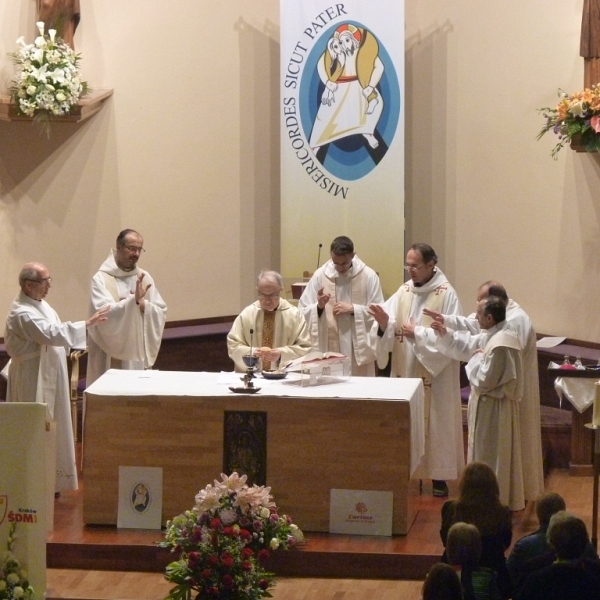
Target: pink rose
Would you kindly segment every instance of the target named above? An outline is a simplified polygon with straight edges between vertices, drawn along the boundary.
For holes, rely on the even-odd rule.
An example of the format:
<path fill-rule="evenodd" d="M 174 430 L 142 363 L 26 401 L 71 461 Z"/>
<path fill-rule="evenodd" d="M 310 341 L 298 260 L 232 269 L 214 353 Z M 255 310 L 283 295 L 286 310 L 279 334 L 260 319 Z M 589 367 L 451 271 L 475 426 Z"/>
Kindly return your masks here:
<path fill-rule="evenodd" d="M 595 115 L 591 117 L 590 121 L 590 125 L 593 130 L 597 133 L 600 133 L 600 115 Z"/>

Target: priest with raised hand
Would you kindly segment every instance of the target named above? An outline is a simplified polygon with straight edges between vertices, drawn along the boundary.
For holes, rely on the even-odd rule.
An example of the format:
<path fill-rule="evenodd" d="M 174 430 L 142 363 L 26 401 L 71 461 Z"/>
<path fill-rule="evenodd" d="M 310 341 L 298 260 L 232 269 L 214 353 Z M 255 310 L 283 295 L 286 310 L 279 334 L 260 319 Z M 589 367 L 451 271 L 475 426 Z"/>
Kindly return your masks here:
<path fill-rule="evenodd" d="M 425 395 L 425 454 L 413 477 L 432 480 L 433 496 L 448 497 L 447 480 L 457 480 L 464 466 L 464 458 L 459 371 L 459 362 L 446 357 L 430 345 L 435 336 L 429 327 L 432 320 L 424 314 L 424 309 L 429 308 L 451 314 L 463 314 L 457 294 L 447 278 L 437 265 L 438 259 L 433 247 L 424 243 L 416 243 L 408 250 L 404 268 L 410 277 L 383 305 L 372 305 L 368 308 L 376 321 L 374 328 L 378 337 L 378 362 L 381 369 L 387 365 L 391 352 L 391 377 L 417 377 L 423 379 Z"/>
<path fill-rule="evenodd" d="M 491 296 L 499 297 L 506 305 L 506 319 L 507 327 L 515 331 L 521 345 L 523 369 L 523 391 L 519 409 L 521 440 L 521 452 L 523 463 L 523 477 L 525 498 L 528 508 L 532 510 L 535 500 L 544 490 L 544 481 L 541 433 L 540 401 L 537 348 L 536 344 L 537 336 L 530 318 L 518 303 L 509 297 L 504 286 L 497 281 L 490 280 L 482 284 L 477 291 L 477 303 Z M 454 315 L 446 315 L 426 310 L 425 313 L 452 330 L 460 333 L 463 338 L 463 347 L 471 349 L 463 356 L 458 356 L 467 362 L 478 343 L 475 337 L 469 345 L 465 343 L 469 336 L 474 336 L 482 332 L 475 312 L 467 317 L 458 317 Z"/>
<path fill-rule="evenodd" d="M 283 289 L 283 279 L 277 271 L 263 270 L 258 276 L 256 285 L 258 300 L 245 308 L 235 320 L 227 337 L 228 355 L 233 360 L 236 372 L 244 372 L 248 369 L 241 358 L 251 353 L 261 358 L 261 370 L 275 370 L 287 362 L 305 355 L 309 352 L 311 346 L 306 322 L 298 309 L 280 296 Z"/>
<path fill-rule="evenodd" d="M 359 376 L 375 376 L 376 346 L 376 337 L 373 333 L 373 319 L 368 310 L 368 305 L 383 302 L 383 296 L 378 275 L 355 254 L 353 241 L 344 235 L 334 239 L 330 247 L 330 260 L 315 272 L 308 283 L 298 303 L 298 307 L 304 315 L 308 323 L 313 349 L 322 353 L 329 352 L 341 353 L 351 359 L 352 375 Z"/>
<path fill-rule="evenodd" d="M 110 308 L 107 321 L 90 333 L 87 372 L 87 386 L 91 384 L 110 368 L 144 370 L 152 367 L 158 355 L 165 323 L 167 307 L 156 287 L 150 274 L 137 266 L 137 262 L 144 251 L 142 235 L 131 229 L 125 229 L 117 236 L 116 245 L 92 279 L 91 287 L 90 314 L 107 304 Z"/>
<path fill-rule="evenodd" d="M 506 306 L 501 298 L 490 296 L 478 302 L 476 316 L 481 332 L 475 336 L 464 336 L 460 331 L 454 332 L 438 321 L 433 321 L 431 327 L 439 336 L 435 346 L 449 357 L 464 358 L 476 347 L 466 366 L 466 371 L 471 387 L 468 409 L 468 462 L 476 461 L 488 464 L 494 471 L 498 480 L 501 502 L 508 505 L 512 511 L 521 511 L 525 506 L 525 500 L 521 450 L 520 403 L 523 392 L 523 382 L 521 344 L 516 333 L 506 322 Z"/>
<path fill-rule="evenodd" d="M 78 485 L 70 405 L 70 391 L 67 372 L 66 350 L 76 347 L 86 347 L 86 328 L 92 328 L 106 320 L 107 307 L 102 307 L 86 321 L 70 322 L 61 322 L 57 314 L 45 300 L 51 286 L 52 279 L 47 268 L 42 263 L 32 262 L 24 265 L 19 276 L 20 292 L 13 302 L 7 318 L 4 337 L 8 354 L 11 358 L 8 376 L 7 401 L 12 402 L 37 402 L 46 403 L 48 418 L 57 422 L 57 448 L 55 492 L 78 489 Z"/>

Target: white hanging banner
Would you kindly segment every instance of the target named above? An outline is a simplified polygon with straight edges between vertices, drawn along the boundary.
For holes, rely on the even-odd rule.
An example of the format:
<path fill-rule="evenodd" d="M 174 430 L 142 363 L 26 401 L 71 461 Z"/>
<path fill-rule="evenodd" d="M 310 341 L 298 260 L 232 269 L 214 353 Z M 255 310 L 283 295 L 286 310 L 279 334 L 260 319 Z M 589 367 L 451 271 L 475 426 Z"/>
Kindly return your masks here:
<path fill-rule="evenodd" d="M 338 234 L 351 237 L 361 258 L 380 273 L 384 286 L 389 278 L 398 283 L 398 262 L 403 256 L 404 204 L 404 3 L 400 0 L 350 0 L 334 4 L 323 0 L 281 0 L 281 161 L 282 269 L 286 277 L 297 277 L 306 269 L 313 270 L 319 242 L 326 247 Z"/>

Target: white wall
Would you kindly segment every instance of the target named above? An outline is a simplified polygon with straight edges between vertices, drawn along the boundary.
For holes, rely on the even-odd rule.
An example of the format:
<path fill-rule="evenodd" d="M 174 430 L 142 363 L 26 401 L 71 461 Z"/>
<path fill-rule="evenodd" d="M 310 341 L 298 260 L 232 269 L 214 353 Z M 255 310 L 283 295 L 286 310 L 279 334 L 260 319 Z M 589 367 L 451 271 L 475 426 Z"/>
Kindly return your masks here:
<path fill-rule="evenodd" d="M 407 9 L 407 189 L 407 242 L 430 240 L 440 256 L 442 267 L 453 280 L 466 310 L 474 309 L 476 287 L 491 278 L 502 280 L 511 295 L 529 312 L 538 331 L 598 342 L 600 326 L 594 306 L 600 290 L 600 245 L 598 219 L 600 211 L 600 162 L 597 155 L 581 155 L 565 149 L 554 163 L 549 154 L 556 141 L 551 136 L 535 141 L 544 121 L 535 109 L 556 104 L 558 87 L 571 92 L 583 87 L 583 60 L 578 55 L 582 2 L 571 0 L 549 4 L 540 0 L 481 3 L 470 1 L 407 1 Z"/>
<path fill-rule="evenodd" d="M 94 88 L 113 87 L 116 93 L 101 112 L 85 124 L 56 126 L 49 142 L 27 124 L 0 122 L 0 314 L 5 314 L 16 291 L 16 276 L 23 262 L 37 258 L 47 263 L 54 278 L 50 300 L 64 318 L 81 318 L 86 310 L 89 278 L 104 258 L 121 227 L 140 229 L 148 251 L 140 263 L 151 271 L 170 307 L 169 321 L 234 314 L 253 297 L 253 277 L 262 266 L 279 267 L 279 138 L 278 111 L 279 0 L 181 0 L 168 6 L 155 0 L 119 2 L 82 1 L 82 21 L 74 42 L 83 55 L 83 74 Z M 582 1 L 566 0 L 550 4 L 541 0 L 481 3 L 473 0 L 406 0 L 406 242 L 429 241 L 440 255 L 440 264 L 457 288 L 466 311 L 473 308 L 476 287 L 486 279 L 498 278 L 531 315 L 538 331 L 598 342 L 600 330 L 594 304 L 600 290 L 600 162 L 598 157 L 563 151 L 556 162 L 549 158 L 554 139 L 535 140 L 543 121 L 535 109 L 555 103 L 557 87 L 573 92 L 582 86 L 582 60 L 578 55 Z M 6 57 L 20 34 L 34 35 L 35 0 L 0 3 L 0 80 L 5 82 L 12 67 Z M 400 282 L 402 257 L 398 256 L 398 280 L 383 283 L 390 290 Z"/>

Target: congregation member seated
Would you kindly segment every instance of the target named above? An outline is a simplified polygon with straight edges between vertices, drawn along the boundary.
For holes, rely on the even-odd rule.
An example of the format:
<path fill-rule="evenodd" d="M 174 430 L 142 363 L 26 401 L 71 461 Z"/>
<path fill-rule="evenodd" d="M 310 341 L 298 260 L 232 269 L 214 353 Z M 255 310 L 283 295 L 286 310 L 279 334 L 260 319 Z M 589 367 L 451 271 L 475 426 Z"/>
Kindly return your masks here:
<path fill-rule="evenodd" d="M 422 588 L 422 596 L 423 600 L 463 600 L 461 585 L 457 574 L 451 566 L 444 563 L 437 563 L 432 566 L 427 575 Z"/>
<path fill-rule="evenodd" d="M 480 533 L 482 547 L 480 565 L 494 570 L 497 574 L 498 587 L 502 598 L 511 598 L 512 586 L 506 563 L 505 552 L 510 545 L 512 537 L 512 523 L 510 508 L 500 502 L 498 483 L 494 472 L 486 463 L 472 462 L 466 466 L 459 481 L 459 499 L 446 501 L 442 508 L 442 521 L 440 535 L 445 548 L 450 527 L 455 523 L 463 522 L 475 525 Z M 448 562 L 446 549 L 441 560 Z"/>
<path fill-rule="evenodd" d="M 500 600 L 500 593 L 497 583 L 497 573 L 489 568 L 480 566 L 480 560 L 482 548 L 481 543 L 481 537 L 476 526 L 462 522 L 458 522 L 451 526 L 449 530 L 446 545 L 446 550 L 448 562 L 456 570 L 460 577 L 464 600 Z"/>
<path fill-rule="evenodd" d="M 587 561 L 584 557 L 585 550 L 589 540 L 585 523 L 579 518 L 564 511 L 560 511 L 551 517 L 547 533 L 547 539 L 550 546 L 554 549 L 557 558 L 553 563 L 529 574 L 525 580 L 522 587 L 516 596 L 514 600 L 600 600 L 600 565 L 596 562 Z"/>
<path fill-rule="evenodd" d="M 513 593 L 517 594 L 526 578 L 530 573 L 553 563 L 556 559 L 555 551 L 549 544 L 547 540 L 547 532 L 551 517 L 555 514 L 566 509 L 565 501 L 557 492 L 545 492 L 536 501 L 536 512 L 539 523 L 539 530 L 523 537 L 516 542 L 507 560 L 507 565 L 513 584 Z M 597 553 L 589 541 L 583 555 L 590 561 L 600 562 Z"/>

